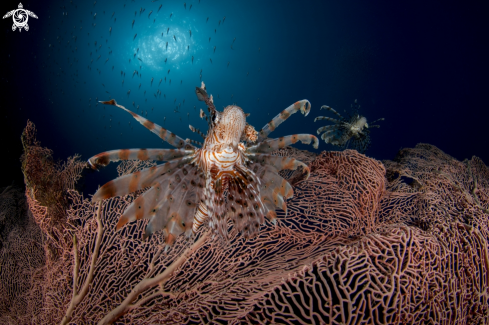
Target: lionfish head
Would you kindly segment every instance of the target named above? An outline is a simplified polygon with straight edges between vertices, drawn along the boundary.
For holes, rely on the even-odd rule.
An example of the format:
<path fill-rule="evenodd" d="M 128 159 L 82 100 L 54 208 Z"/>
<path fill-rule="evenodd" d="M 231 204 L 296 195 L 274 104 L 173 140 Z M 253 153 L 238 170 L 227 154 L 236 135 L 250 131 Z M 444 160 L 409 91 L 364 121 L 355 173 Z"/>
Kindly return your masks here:
<path fill-rule="evenodd" d="M 214 118 L 214 122 L 216 125 L 216 133 L 220 139 L 222 143 L 225 143 L 234 147 L 238 145 L 246 126 L 246 115 L 240 107 L 234 105 L 230 105 L 225 108 L 223 112 L 219 112 Z"/>

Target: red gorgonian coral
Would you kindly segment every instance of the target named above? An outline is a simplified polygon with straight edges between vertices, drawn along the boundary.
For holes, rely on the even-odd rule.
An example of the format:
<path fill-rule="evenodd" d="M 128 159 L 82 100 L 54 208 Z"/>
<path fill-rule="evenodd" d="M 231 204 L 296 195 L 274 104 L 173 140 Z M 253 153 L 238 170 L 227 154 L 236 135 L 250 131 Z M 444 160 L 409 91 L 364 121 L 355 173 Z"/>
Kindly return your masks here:
<path fill-rule="evenodd" d="M 22 324 L 68 323 L 73 324 L 168 324 L 212 323 L 217 324 L 281 323 L 298 324 L 480 324 L 489 322 L 489 249 L 489 170 L 477 156 L 461 163 L 433 146 L 421 144 L 412 149 L 402 149 L 394 161 L 379 162 L 351 150 L 340 152 L 324 152 L 318 155 L 287 148 L 274 153 L 283 156 L 293 156 L 309 165 L 311 172 L 309 180 L 301 180 L 296 171 L 280 174 L 287 179 L 295 179 L 294 197 L 287 201 L 288 214 L 279 211 L 277 226 L 267 222 L 255 238 L 246 240 L 229 225 L 229 242 L 225 244 L 211 239 L 205 228 L 199 230 L 193 243 L 180 236 L 168 252 L 164 253 L 165 239 L 157 232 L 147 243 L 141 240 L 147 221 L 127 224 L 120 232 L 115 232 L 117 221 L 128 205 L 144 191 L 95 203 L 72 189 L 67 190 L 69 203 L 66 232 L 73 240 L 66 244 L 58 259 L 47 259 L 24 269 L 30 284 L 20 291 L 4 286 L 16 276 L 12 261 L 22 261 L 27 266 L 30 258 L 12 255 L 21 247 L 36 246 L 39 236 L 18 241 L 13 238 L 2 248 L 0 258 L 1 293 L 10 292 L 0 297 L 0 319 L 3 323 Z M 30 209 L 35 214 L 41 211 L 36 200 L 28 198 Z M 125 165 L 120 174 L 147 167 Z"/>

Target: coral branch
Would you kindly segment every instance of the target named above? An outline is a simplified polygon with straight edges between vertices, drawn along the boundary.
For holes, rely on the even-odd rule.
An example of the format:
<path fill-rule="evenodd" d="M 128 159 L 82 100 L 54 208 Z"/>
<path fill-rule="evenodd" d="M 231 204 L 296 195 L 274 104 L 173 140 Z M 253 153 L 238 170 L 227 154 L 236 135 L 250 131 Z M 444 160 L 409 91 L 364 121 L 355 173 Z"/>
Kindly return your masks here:
<path fill-rule="evenodd" d="M 211 231 L 207 231 L 190 247 L 183 252 L 180 257 L 165 269 L 165 271 L 152 278 L 145 278 L 134 287 L 126 298 L 118 307 L 111 311 L 98 323 L 99 325 L 112 323 L 124 314 L 141 305 L 139 303 L 133 304 L 132 303 L 137 297 L 140 294 L 149 288 L 159 285 L 163 286 L 165 283 L 181 265 L 185 263 L 191 255 L 203 245 Z M 157 294 L 154 294 L 143 301 L 141 304 L 157 296 Z"/>
<path fill-rule="evenodd" d="M 76 236 L 74 236 L 74 243 L 73 248 L 74 250 L 75 260 L 73 282 L 73 296 L 69 306 L 63 319 L 61 324 L 67 324 L 71 321 L 73 312 L 76 307 L 83 299 L 85 297 L 92 282 L 101 244 L 104 231 L 101 220 L 101 203 L 99 203 L 97 209 L 96 218 L 98 227 L 97 230 L 97 235 L 94 249 L 89 270 L 88 275 L 79 293 L 77 293 L 76 286 L 78 279 L 78 273 L 80 265 L 77 248 L 76 240 Z"/>

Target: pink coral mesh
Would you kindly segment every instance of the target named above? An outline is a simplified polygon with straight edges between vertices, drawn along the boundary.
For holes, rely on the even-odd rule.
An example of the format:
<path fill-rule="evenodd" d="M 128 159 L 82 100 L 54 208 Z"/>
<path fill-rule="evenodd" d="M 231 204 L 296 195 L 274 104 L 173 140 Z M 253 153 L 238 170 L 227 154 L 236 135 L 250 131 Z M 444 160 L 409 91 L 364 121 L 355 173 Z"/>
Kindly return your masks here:
<path fill-rule="evenodd" d="M 7 298 L 11 304 L 0 304 L 0 322 L 11 324 L 49 324 L 62 322 L 72 324 L 202 324 L 487 324 L 489 315 L 489 259 L 488 246 L 489 170 L 477 156 L 461 163 L 433 146 L 421 144 L 412 149 L 402 149 L 394 161 L 379 162 L 351 150 L 340 152 L 324 152 L 317 156 L 294 149 L 286 149 L 274 154 L 294 156 L 309 163 L 312 176 L 307 180 L 296 178 L 293 198 L 287 201 L 287 216 L 280 210 L 278 225 L 263 225 L 257 238 L 246 240 L 231 230 L 229 243 L 225 244 L 212 238 L 204 225 L 190 242 L 180 236 L 166 254 L 163 235 L 157 232 L 147 243 L 140 240 L 147 221 L 133 222 L 115 233 L 116 222 L 136 195 L 107 199 L 99 206 L 72 189 L 68 190 L 70 206 L 67 212 L 67 233 L 77 241 L 65 246 L 57 259 L 46 259 L 44 266 L 28 269 L 32 286 L 15 292 L 21 299 Z M 14 270 L 7 262 L 20 257 L 6 254 L 2 248 L 1 271 L 2 281 L 15 277 Z M 38 221 L 46 213 L 31 199 L 28 205 Z M 11 253 L 17 254 L 22 242 L 12 241 Z M 125 165 L 121 172 L 145 167 Z M 297 176 L 295 172 L 284 175 L 289 178 Z M 156 284 L 150 281 L 155 278 L 161 279 Z"/>

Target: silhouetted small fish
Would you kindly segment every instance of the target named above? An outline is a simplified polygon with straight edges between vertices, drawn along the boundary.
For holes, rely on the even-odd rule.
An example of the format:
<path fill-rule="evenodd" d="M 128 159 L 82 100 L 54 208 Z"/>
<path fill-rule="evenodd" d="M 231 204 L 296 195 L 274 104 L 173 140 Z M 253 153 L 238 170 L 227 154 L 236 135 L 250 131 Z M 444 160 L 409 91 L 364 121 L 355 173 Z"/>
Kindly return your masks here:
<path fill-rule="evenodd" d="M 133 40 L 135 40 L 136 36 L 137 38 L 137 32 L 134 36 Z"/>

